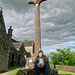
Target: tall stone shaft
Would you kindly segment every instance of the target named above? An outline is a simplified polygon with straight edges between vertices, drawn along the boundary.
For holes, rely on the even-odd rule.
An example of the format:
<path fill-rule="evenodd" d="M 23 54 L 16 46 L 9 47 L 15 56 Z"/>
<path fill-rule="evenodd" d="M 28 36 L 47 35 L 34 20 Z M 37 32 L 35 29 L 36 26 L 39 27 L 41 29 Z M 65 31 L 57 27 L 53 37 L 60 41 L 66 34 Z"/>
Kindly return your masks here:
<path fill-rule="evenodd" d="M 38 50 L 39 51 L 41 48 L 41 35 L 40 28 L 41 30 L 40 25 L 40 15 L 39 4 L 37 4 L 39 3 L 35 4 L 35 34 L 34 47 L 34 51 L 35 49 L 34 53 L 36 54 Z"/>
<path fill-rule="evenodd" d="M 34 4 L 35 6 L 35 34 L 34 47 L 34 54 L 36 54 L 41 48 L 41 37 L 40 24 L 40 12 L 39 7 L 41 3 L 42 2 L 47 0 L 28 0 L 29 5 L 30 4 Z"/>

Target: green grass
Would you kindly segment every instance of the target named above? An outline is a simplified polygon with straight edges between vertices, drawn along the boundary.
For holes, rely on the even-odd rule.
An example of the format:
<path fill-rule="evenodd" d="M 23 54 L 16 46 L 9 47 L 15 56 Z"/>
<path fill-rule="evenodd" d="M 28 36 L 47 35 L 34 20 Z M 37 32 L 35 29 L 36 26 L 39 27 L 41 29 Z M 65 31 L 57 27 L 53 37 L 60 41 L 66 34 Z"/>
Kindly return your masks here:
<path fill-rule="evenodd" d="M 26 67 L 9 67 L 8 69 L 12 71 L 9 71 L 8 75 L 16 75 L 18 70 L 20 69 L 24 69 Z"/>
<path fill-rule="evenodd" d="M 75 73 L 64 71 L 58 70 L 59 75 L 60 74 L 69 75 L 75 75 Z"/>
<path fill-rule="evenodd" d="M 24 69 L 26 67 L 9 67 L 9 68 L 11 71 L 10 70 L 8 75 L 16 75 L 18 70 L 20 69 Z M 64 71 L 58 70 L 59 75 L 60 74 L 69 75 L 75 75 L 75 73 Z"/>
<path fill-rule="evenodd" d="M 20 69 L 26 68 L 24 67 L 8 67 L 9 70 Z"/>
<path fill-rule="evenodd" d="M 20 69 L 25 69 L 25 67 L 9 67 L 8 69 L 10 70 L 8 74 L 9 75 L 17 75 L 17 71 Z M 75 73 L 64 71 L 58 70 L 59 75 L 60 74 L 67 75 L 75 75 Z"/>

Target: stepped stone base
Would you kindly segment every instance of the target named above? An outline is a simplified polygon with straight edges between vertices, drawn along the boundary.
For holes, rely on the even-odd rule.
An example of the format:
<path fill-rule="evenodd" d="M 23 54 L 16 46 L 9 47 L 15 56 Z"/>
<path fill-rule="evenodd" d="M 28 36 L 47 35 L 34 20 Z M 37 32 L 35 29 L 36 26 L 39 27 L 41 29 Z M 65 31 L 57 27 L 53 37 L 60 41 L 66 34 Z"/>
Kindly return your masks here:
<path fill-rule="evenodd" d="M 51 69 L 51 75 L 58 75 L 58 70 L 56 69 Z"/>
<path fill-rule="evenodd" d="M 26 63 L 26 68 L 29 69 L 34 69 L 34 65 L 35 57 L 30 57 L 32 58 L 27 58 Z"/>
<path fill-rule="evenodd" d="M 36 70 L 28 69 L 22 69 L 18 71 L 17 75 L 37 75 L 35 71 Z M 51 73 L 48 75 L 58 75 L 58 70 L 56 69 L 51 69 Z M 40 75 L 44 75 L 43 71 Z"/>
<path fill-rule="evenodd" d="M 26 69 L 22 69 L 18 71 L 17 75 L 37 75 L 35 71 L 33 70 Z"/>

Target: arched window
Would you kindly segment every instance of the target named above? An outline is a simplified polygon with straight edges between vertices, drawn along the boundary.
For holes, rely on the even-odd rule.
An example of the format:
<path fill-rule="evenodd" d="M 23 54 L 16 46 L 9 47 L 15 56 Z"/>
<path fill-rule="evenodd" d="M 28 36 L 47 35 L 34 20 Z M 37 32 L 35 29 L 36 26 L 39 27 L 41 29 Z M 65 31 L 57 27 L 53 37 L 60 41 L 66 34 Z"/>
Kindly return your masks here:
<path fill-rule="evenodd" d="M 1 39 L 0 41 L 0 53 L 4 53 L 4 45 Z"/>

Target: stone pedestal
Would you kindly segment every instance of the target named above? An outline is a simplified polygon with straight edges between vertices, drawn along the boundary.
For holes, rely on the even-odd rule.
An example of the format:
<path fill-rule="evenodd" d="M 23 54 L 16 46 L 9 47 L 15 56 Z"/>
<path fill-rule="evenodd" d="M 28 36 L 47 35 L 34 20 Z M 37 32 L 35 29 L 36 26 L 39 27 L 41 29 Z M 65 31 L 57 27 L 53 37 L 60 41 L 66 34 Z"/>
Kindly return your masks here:
<path fill-rule="evenodd" d="M 58 75 L 58 70 L 56 69 L 51 69 L 51 75 Z"/>
<path fill-rule="evenodd" d="M 35 71 L 34 70 L 26 69 L 22 69 L 18 71 L 17 75 L 37 75 Z"/>
<path fill-rule="evenodd" d="M 35 71 L 36 70 L 30 69 L 22 69 L 18 71 L 17 75 L 37 75 Z M 49 73 L 49 75 L 58 75 L 58 73 L 57 69 L 51 69 Z M 40 75 L 45 75 L 44 72 L 41 72 Z"/>
<path fill-rule="evenodd" d="M 34 65 L 35 57 L 30 57 L 32 58 L 27 58 L 26 61 L 26 68 L 29 69 L 33 69 L 34 67 Z"/>

